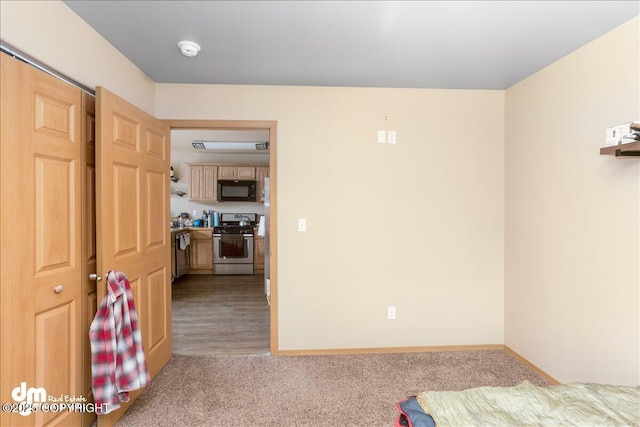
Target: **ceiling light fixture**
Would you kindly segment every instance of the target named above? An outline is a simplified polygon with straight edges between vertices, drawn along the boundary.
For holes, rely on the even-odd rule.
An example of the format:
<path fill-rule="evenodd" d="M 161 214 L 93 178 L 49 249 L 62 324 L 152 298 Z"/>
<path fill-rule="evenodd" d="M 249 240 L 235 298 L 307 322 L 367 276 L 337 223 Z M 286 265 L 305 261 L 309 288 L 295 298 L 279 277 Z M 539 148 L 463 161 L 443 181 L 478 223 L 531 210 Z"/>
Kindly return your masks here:
<path fill-rule="evenodd" d="M 269 142 L 254 142 L 222 141 L 193 141 L 192 146 L 196 149 L 221 150 L 231 150 L 254 151 L 261 151 L 268 150 L 269 146 Z"/>
<path fill-rule="evenodd" d="M 188 57 L 193 57 L 197 56 L 201 48 L 197 43 L 190 41 L 183 40 L 178 43 L 178 46 L 182 54 Z"/>

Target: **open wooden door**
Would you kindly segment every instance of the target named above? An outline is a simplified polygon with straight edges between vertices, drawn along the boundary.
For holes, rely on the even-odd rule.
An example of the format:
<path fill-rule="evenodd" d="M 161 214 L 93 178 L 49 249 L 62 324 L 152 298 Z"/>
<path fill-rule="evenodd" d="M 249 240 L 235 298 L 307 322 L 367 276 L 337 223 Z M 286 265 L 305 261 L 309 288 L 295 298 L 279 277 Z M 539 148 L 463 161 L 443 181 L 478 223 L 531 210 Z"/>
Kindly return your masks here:
<path fill-rule="evenodd" d="M 103 299 L 106 289 L 106 276 L 109 270 L 118 270 L 124 272 L 130 281 L 138 316 L 149 373 L 153 378 L 170 358 L 172 353 L 171 318 L 171 288 L 169 206 L 170 130 L 167 125 L 99 86 L 96 92 L 96 220 L 97 242 L 97 271 L 105 280 L 98 282 L 98 303 Z M 98 425 L 113 425 L 141 392 L 133 392 L 129 402 L 116 411 L 98 417 Z"/>

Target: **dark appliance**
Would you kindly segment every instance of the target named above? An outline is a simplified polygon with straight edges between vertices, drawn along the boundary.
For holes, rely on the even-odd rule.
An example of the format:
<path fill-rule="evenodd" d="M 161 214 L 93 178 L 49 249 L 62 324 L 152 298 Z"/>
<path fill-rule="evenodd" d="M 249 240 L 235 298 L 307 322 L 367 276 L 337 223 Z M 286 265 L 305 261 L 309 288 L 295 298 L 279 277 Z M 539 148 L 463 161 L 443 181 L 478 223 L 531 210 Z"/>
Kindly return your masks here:
<path fill-rule="evenodd" d="M 255 202 L 256 200 L 256 190 L 257 186 L 255 181 L 225 180 L 218 180 L 218 201 Z"/>
<path fill-rule="evenodd" d="M 258 215 L 254 213 L 237 214 L 235 213 L 222 213 L 220 217 L 221 226 L 215 226 L 213 230 L 213 275 L 250 275 L 254 274 L 254 239 L 253 230 L 257 223 Z"/>
<path fill-rule="evenodd" d="M 186 229 L 174 234 L 173 272 L 173 280 L 180 278 L 189 270 L 190 258 L 189 252 L 190 238 L 190 232 Z"/>

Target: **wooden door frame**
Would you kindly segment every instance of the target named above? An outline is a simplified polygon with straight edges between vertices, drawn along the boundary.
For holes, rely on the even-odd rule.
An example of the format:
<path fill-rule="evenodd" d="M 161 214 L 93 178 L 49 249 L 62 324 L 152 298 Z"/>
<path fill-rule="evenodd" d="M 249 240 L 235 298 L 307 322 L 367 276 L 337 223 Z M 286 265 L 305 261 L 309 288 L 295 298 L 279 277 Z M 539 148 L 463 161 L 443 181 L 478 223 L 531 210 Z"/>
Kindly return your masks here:
<path fill-rule="evenodd" d="M 277 167 L 277 121 L 235 120 L 168 120 L 161 120 L 170 126 L 171 130 L 190 130 L 197 129 L 220 130 L 269 130 L 269 160 L 270 206 L 269 210 L 270 218 L 270 244 L 268 249 L 270 254 L 269 262 L 270 278 L 270 351 L 271 355 L 279 355 L 278 341 L 278 291 L 277 248 Z"/>

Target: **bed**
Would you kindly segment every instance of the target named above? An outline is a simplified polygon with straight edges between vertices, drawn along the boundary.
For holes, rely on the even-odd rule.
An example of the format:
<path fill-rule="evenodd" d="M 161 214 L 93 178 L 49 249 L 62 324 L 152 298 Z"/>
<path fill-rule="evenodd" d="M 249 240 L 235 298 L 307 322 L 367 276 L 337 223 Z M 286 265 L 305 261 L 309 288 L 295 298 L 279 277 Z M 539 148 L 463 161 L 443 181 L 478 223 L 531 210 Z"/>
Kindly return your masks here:
<path fill-rule="evenodd" d="M 640 426 L 640 387 L 576 383 L 543 387 L 536 386 L 527 381 L 516 386 L 510 387 L 481 387 L 460 391 L 426 391 L 399 402 L 397 408 L 400 413 L 396 421 L 396 427 L 494 426 Z"/>

